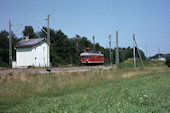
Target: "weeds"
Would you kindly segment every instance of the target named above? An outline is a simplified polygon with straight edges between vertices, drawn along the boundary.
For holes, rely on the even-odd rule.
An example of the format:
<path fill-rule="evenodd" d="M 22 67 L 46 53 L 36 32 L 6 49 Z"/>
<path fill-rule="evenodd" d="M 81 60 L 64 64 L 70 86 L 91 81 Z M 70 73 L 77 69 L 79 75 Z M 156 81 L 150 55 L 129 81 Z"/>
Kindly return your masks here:
<path fill-rule="evenodd" d="M 63 89 L 67 87 L 71 88 L 80 87 L 90 87 L 93 82 L 94 86 L 96 84 L 100 84 L 111 81 L 123 78 L 129 78 L 133 76 L 152 74 L 159 72 L 163 72 L 167 71 L 165 67 L 164 69 L 157 67 L 158 68 L 154 67 L 155 68 L 145 68 L 145 70 L 137 69 L 138 70 L 130 69 L 121 69 L 117 68 L 108 70 L 95 70 L 87 72 L 77 72 L 69 73 L 67 72 L 59 74 L 37 74 L 39 73 L 33 74 L 29 73 L 26 75 L 15 75 L 11 73 L 7 75 L 0 78 L 0 84 L 1 82 L 0 89 L 0 98 L 18 97 L 23 96 L 28 96 L 47 91 L 51 90 L 58 90 Z"/>
<path fill-rule="evenodd" d="M 158 73 L 163 72 L 167 72 L 169 74 L 170 70 L 166 67 L 153 67 L 145 67 L 144 71 L 139 68 L 135 69 L 131 68 L 113 68 L 109 70 L 94 70 L 87 72 L 75 72 L 71 73 L 67 72 L 58 74 L 53 73 L 51 74 L 34 74 L 30 73 L 22 75 L 22 73 L 17 75 L 12 73 L 5 76 L 1 76 L 0 81 L 0 111 L 2 110 L 10 112 L 29 112 L 33 111 L 40 112 L 61 112 L 65 111 L 70 112 L 80 112 L 84 111 L 89 112 L 97 112 L 101 111 L 106 112 L 127 112 L 125 111 L 133 112 L 130 110 L 134 108 L 137 110 L 139 107 L 142 112 L 148 112 L 141 107 L 156 105 L 151 111 L 158 110 L 156 107 L 160 108 L 162 105 L 158 106 L 158 100 L 152 103 L 153 100 L 159 96 L 153 93 L 159 93 L 160 89 L 163 93 L 163 90 L 161 87 L 165 86 L 164 81 L 167 85 L 170 82 L 167 76 L 162 76 L 165 78 L 161 78 L 161 75 L 155 76 Z M 161 95 L 160 99 L 163 99 L 164 96 L 170 94 L 166 91 L 170 90 L 166 86 L 164 94 L 159 94 Z M 165 107 L 169 105 L 165 99 L 163 105 Z M 23 111 L 27 109 L 29 111 Z M 156 89 L 153 87 L 158 87 Z M 167 107 L 166 110 L 170 108 Z"/>

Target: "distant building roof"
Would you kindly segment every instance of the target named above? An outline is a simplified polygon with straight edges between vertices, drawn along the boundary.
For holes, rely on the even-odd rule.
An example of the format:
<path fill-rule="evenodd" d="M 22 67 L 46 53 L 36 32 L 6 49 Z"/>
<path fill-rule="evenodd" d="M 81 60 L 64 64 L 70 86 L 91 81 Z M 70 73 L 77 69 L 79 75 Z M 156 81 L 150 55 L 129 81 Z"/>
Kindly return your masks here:
<path fill-rule="evenodd" d="M 32 47 L 44 41 L 45 40 L 47 39 L 45 38 L 37 38 L 33 39 L 27 39 L 29 40 L 25 39 L 24 39 L 18 42 L 15 47 L 17 48 L 28 47 Z"/>
<path fill-rule="evenodd" d="M 160 53 L 155 55 L 151 57 L 150 58 L 150 59 L 154 59 L 165 58 L 165 60 L 168 56 L 169 58 L 170 56 L 169 52 L 168 54 L 162 54 Z"/>

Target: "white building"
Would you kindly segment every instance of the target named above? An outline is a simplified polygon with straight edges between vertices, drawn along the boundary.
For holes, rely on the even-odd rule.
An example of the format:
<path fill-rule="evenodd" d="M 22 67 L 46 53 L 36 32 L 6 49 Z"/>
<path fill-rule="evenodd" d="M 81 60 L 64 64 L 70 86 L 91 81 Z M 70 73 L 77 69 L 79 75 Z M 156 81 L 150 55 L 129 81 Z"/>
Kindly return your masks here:
<path fill-rule="evenodd" d="M 46 41 L 46 38 L 39 38 L 33 39 L 29 39 L 29 37 L 26 37 L 26 39 L 24 39 L 18 42 L 15 47 L 16 49 L 16 62 L 13 62 L 13 68 L 26 67 L 30 66 L 41 67 L 48 67 L 49 65 L 49 61 L 48 50 L 47 52 L 48 48 L 48 45 Z"/>
<path fill-rule="evenodd" d="M 159 57 L 158 60 L 163 61 L 167 60 L 163 57 Z"/>

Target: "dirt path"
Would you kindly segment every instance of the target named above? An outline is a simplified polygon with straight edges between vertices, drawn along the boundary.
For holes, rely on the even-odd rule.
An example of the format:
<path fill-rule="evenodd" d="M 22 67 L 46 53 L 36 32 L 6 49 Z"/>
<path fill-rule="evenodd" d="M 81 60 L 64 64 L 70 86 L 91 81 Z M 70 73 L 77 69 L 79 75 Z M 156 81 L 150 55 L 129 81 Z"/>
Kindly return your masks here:
<path fill-rule="evenodd" d="M 71 72 L 79 72 L 88 71 L 102 69 L 109 69 L 112 67 L 110 66 L 81 66 L 77 67 L 61 67 L 51 68 L 51 73 L 56 73 Z M 37 73 L 48 73 L 50 72 L 46 71 L 46 68 L 21 68 L 19 69 L 0 69 L 0 75 L 7 75 L 7 74 L 11 75 L 9 74 L 13 75 L 20 74 L 22 75 L 30 73 L 32 74 Z"/>

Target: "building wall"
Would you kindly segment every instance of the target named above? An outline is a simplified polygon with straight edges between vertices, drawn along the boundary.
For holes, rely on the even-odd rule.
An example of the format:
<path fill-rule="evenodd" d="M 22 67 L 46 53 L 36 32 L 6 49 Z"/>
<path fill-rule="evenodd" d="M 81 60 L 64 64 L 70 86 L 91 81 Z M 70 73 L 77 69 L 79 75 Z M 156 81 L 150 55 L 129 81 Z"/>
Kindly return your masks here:
<path fill-rule="evenodd" d="M 43 42 L 33 47 L 21 48 L 17 48 L 16 51 L 16 61 L 17 67 L 25 67 L 29 66 L 42 67 L 46 67 L 48 66 L 47 63 L 48 65 L 47 60 L 48 60 L 47 57 L 47 48 L 48 46 L 46 42 Z"/>
<path fill-rule="evenodd" d="M 166 59 L 162 57 L 158 58 L 158 60 L 165 61 Z"/>

